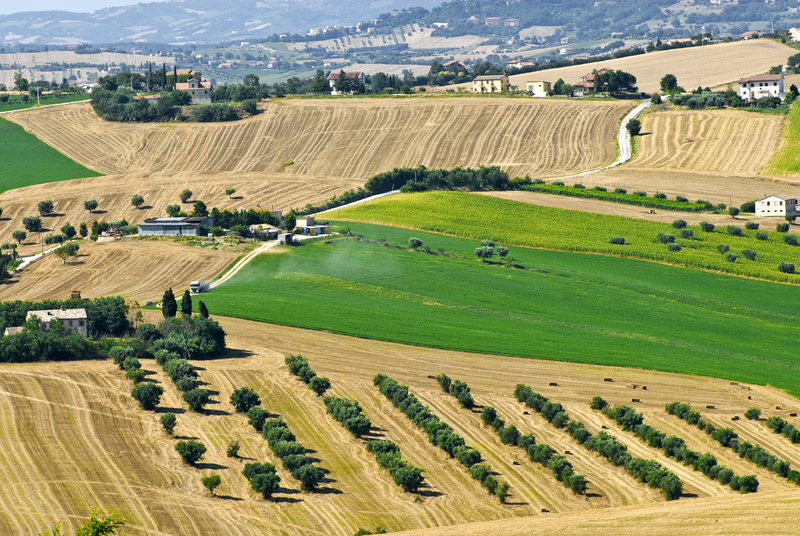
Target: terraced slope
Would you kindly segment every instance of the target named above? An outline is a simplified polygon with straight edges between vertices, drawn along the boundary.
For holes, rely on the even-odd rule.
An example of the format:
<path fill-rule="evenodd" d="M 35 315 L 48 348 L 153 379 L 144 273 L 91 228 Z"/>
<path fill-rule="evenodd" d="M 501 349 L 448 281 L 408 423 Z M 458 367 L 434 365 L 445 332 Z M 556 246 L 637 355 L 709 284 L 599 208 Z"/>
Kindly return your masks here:
<path fill-rule="evenodd" d="M 128 394 L 131 385 L 111 362 L 93 362 L 4 365 L 0 381 L 0 427 L 5 441 L 0 463 L 7 484 L 0 489 L 0 503 L 14 506 L 0 511 L 0 533 L 34 534 L 64 519 L 69 533 L 92 504 L 132 517 L 125 530 L 132 535 L 308 534 L 317 531 L 344 536 L 379 524 L 393 531 L 443 528 L 498 519 L 498 529 L 486 524 L 463 529 L 469 534 L 511 534 L 559 519 L 555 514 L 581 515 L 585 524 L 597 523 L 597 534 L 616 534 L 638 520 L 650 519 L 666 528 L 680 525 L 690 515 L 692 531 L 714 533 L 718 525 L 712 509 L 723 507 L 727 518 L 738 516 L 754 533 L 786 520 L 787 509 L 796 508 L 797 488 L 759 470 L 760 492 L 743 497 L 691 470 L 681 469 L 687 493 L 697 494 L 666 505 L 657 493 L 582 448 L 536 415 L 526 415 L 511 393 L 520 380 L 562 404 L 594 433 L 608 420 L 588 410 L 589 399 L 598 393 L 614 404 L 639 398 L 647 421 L 670 418 L 693 448 L 704 440 L 701 433 L 664 414 L 663 403 L 679 398 L 696 406 L 715 405 L 717 409 L 702 412 L 720 423 L 750 406 L 785 408 L 764 413 L 784 416 L 797 411 L 798 401 L 769 387 L 754 387 L 749 391 L 720 380 L 619 368 L 548 362 L 433 350 L 222 318 L 231 351 L 228 358 L 201 362 L 200 378 L 216 393 L 206 415 L 188 413 L 175 388 L 151 360 L 142 363 L 165 388 L 160 411 L 178 412 L 177 437 L 200 439 L 209 449 L 198 469 L 183 466 L 173 448 L 175 440 L 164 436 L 157 422 L 159 413 L 142 412 Z M 257 390 L 266 409 L 281 415 L 329 473 L 319 494 L 300 493 L 297 482 L 281 469 L 282 487 L 273 503 L 255 496 L 240 473 L 245 461 L 225 458 L 225 447 L 232 438 L 240 440 L 244 457 L 266 462 L 277 462 L 265 442 L 228 403 L 230 392 L 245 384 Z M 331 378 L 334 394 L 358 399 L 375 425 L 374 435 L 397 441 L 409 462 L 424 469 L 427 488 L 422 488 L 419 501 L 399 490 L 366 450 L 325 412 L 323 402 L 287 372 L 282 356 L 302 351 L 318 374 Z M 510 504 L 503 507 L 419 431 L 371 385 L 372 375 L 382 371 L 401 381 L 485 455 L 486 460 L 511 486 Z M 478 414 L 465 411 L 427 375 L 443 373 L 468 382 L 477 401 L 493 405 L 507 421 L 544 439 L 560 451 L 569 450 L 571 462 L 590 479 L 589 496 L 573 496 L 544 469 L 524 459 L 517 449 L 500 444 L 494 431 L 480 426 Z M 786 441 L 769 444 L 773 432 L 753 423 L 752 438 L 787 458 L 794 447 Z M 223 484 L 211 498 L 198 479 L 212 473 L 221 474 Z M 631 448 L 654 457 L 642 442 L 617 434 Z M 708 445 L 710 451 L 738 470 L 724 449 Z M 772 517 L 758 514 L 756 507 L 770 500 Z M 625 525 L 611 526 L 610 518 L 626 518 Z M 649 387 L 646 391 L 629 389 L 632 383 Z"/>

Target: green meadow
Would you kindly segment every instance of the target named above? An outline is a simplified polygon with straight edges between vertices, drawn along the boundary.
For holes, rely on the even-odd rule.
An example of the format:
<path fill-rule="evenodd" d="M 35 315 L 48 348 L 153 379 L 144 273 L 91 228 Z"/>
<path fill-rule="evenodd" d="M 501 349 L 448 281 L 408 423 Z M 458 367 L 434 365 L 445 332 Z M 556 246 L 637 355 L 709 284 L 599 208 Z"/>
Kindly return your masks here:
<path fill-rule="evenodd" d="M 59 97 L 54 97 L 49 94 L 42 96 L 41 102 L 41 106 L 69 103 L 90 100 L 91 95 L 85 94 L 72 94 Z M 12 100 L 5 104 L 0 104 L 0 112 L 25 109 L 31 108 L 39 106 L 35 97 L 30 97 L 27 103 L 23 103 L 18 100 L 18 96 L 12 96 Z"/>
<path fill-rule="evenodd" d="M 783 143 L 780 149 L 773 156 L 766 168 L 767 171 L 778 175 L 789 174 L 796 174 L 800 173 L 800 106 L 796 103 L 792 105 L 786 120 L 783 135 Z"/>
<path fill-rule="evenodd" d="M 547 207 L 464 192 L 426 192 L 385 197 L 368 203 L 330 212 L 335 218 L 413 228 L 475 239 L 492 239 L 498 242 L 530 247 L 598 253 L 646 259 L 770 280 L 800 283 L 800 275 L 783 273 L 778 270 L 780 262 L 793 263 L 800 273 L 800 246 L 786 245 L 783 233 L 778 233 L 774 224 L 758 231 L 745 229 L 745 221 L 731 218 L 726 225 L 718 225 L 713 232 L 703 232 L 699 226 L 688 226 L 694 238 L 681 238 L 681 231 L 668 224 L 630 218 Z M 657 239 L 658 233 L 672 234 L 681 249 L 675 253 Z M 735 262 L 729 262 L 717 248 L 721 245 L 727 245 L 731 254 L 737 255 Z M 740 228 L 743 236 L 728 235 L 727 224 Z M 754 260 L 747 260 L 742 253 L 745 248 L 757 252 Z M 626 245 L 609 244 L 609 240 L 615 236 L 624 237 Z M 757 240 L 756 232 L 767 232 L 767 240 Z M 776 218 L 775 223 L 785 223 L 783 219 Z"/>
<path fill-rule="evenodd" d="M 75 162 L 43 142 L 33 135 L 28 133 L 20 126 L 4 119 L 0 119 L 0 174 L 0 192 L 32 185 L 78 178 L 93 177 L 102 175 Z"/>
<path fill-rule="evenodd" d="M 625 258 L 509 246 L 513 263 L 525 269 L 480 262 L 472 256 L 478 241 L 417 231 L 358 223 L 344 225 L 367 239 L 393 242 L 407 247 L 409 237 L 419 238 L 432 251 L 454 252 L 453 257 L 414 251 L 349 238 L 326 244 L 320 241 L 257 257 L 229 281 L 201 297 L 213 314 L 302 327 L 406 344 L 544 359 L 632 367 L 710 376 L 779 387 L 800 397 L 800 359 L 793 348 L 800 333 L 795 287 Z"/>

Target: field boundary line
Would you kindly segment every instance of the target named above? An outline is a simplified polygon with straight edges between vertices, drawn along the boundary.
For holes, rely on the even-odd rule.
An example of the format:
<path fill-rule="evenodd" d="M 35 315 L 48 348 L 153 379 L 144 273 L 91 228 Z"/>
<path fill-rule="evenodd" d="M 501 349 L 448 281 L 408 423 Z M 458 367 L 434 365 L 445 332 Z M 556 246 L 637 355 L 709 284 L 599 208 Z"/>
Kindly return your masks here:
<path fill-rule="evenodd" d="M 68 105 L 84 103 L 91 102 L 91 99 L 87 99 L 85 100 L 77 101 L 40 106 L 32 106 L 32 107 L 6 111 L 0 113 L 0 115 L 22 112 L 32 110 L 39 110 L 45 108 Z"/>
<path fill-rule="evenodd" d="M 344 208 L 367 202 L 371 200 L 401 192 L 402 191 L 398 189 L 383 193 L 374 195 L 357 201 L 353 202 L 337 207 L 329 209 L 316 213 L 315 216 L 332 212 Z"/>

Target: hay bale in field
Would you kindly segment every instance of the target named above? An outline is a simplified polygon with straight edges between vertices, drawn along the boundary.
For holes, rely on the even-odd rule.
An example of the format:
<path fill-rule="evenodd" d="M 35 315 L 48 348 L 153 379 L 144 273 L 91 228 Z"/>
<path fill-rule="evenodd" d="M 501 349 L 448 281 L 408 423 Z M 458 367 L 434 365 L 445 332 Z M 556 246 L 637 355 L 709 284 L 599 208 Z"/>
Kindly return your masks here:
<path fill-rule="evenodd" d="M 790 413 L 790 415 L 788 416 L 793 417 L 797 417 L 798 414 L 796 413 Z"/>
<path fill-rule="evenodd" d="M 603 382 L 613 382 L 613 379 L 611 378 L 604 378 Z"/>
<path fill-rule="evenodd" d="M 571 451 L 565 450 L 564 454 L 567 455 L 572 455 Z"/>
<path fill-rule="evenodd" d="M 550 382 L 549 385 L 550 386 L 558 386 L 558 383 L 554 382 Z"/>
<path fill-rule="evenodd" d="M 748 396 L 748 400 L 752 399 L 752 397 L 750 396 Z"/>
<path fill-rule="evenodd" d="M 707 405 L 706 408 L 707 409 L 716 409 L 715 406 L 711 405 Z"/>
<path fill-rule="evenodd" d="M 739 385 L 738 382 L 730 382 L 730 385 Z"/>
<path fill-rule="evenodd" d="M 647 386 L 642 386 L 641 389 L 643 390 L 647 390 Z"/>
<path fill-rule="evenodd" d="M 740 420 L 740 417 L 738 416 L 734 416 L 732 419 L 732 421 L 736 421 Z"/>
<path fill-rule="evenodd" d="M 775 410 L 776 409 L 777 410 L 781 410 L 782 408 L 780 406 L 776 406 Z"/>
<path fill-rule="evenodd" d="M 542 508 L 541 511 L 543 513 L 549 513 L 549 510 Z"/>
<path fill-rule="evenodd" d="M 436 379 L 436 377 L 432 375 L 428 375 L 427 378 L 430 379 Z"/>
<path fill-rule="evenodd" d="M 601 429 L 608 430 L 609 428 L 607 426 L 603 425 L 602 424 Z"/>
<path fill-rule="evenodd" d="M 631 402 L 639 403 L 642 401 L 639 399 L 632 399 Z"/>
<path fill-rule="evenodd" d="M 512 465 L 516 465 L 516 466 L 520 465 L 519 462 L 515 461 L 514 462 L 513 460 Z"/>
<path fill-rule="evenodd" d="M 524 415 L 530 415 L 528 411 L 524 411 L 523 414 Z"/>

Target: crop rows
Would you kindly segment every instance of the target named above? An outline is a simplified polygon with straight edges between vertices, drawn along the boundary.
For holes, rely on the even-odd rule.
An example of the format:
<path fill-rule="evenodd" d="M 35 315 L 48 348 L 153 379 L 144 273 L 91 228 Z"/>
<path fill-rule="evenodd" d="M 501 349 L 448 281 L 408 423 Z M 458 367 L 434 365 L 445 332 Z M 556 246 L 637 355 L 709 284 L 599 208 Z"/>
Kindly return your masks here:
<path fill-rule="evenodd" d="M 740 458 L 746 459 L 760 467 L 764 467 L 800 486 L 800 472 L 791 469 L 789 462 L 779 459 L 762 448 L 747 441 L 739 441 L 738 435 L 732 428 L 716 428 L 710 423 L 703 420 L 699 411 L 692 410 L 689 404 L 682 404 L 678 402 L 673 402 L 665 405 L 665 411 L 669 414 L 680 418 L 704 431 L 723 446 L 737 452 Z"/>
<path fill-rule="evenodd" d="M 521 435 L 515 425 L 505 426 L 505 421 L 498 416 L 494 407 L 484 405 L 481 415 L 483 423 L 492 427 L 498 435 L 502 443 L 518 447 L 525 451 L 531 460 L 540 464 L 550 469 L 555 479 L 579 494 L 584 494 L 586 490 L 586 480 L 584 476 L 575 473 L 571 463 L 562 455 L 555 455 L 555 450 L 547 444 L 537 444 L 533 434 Z M 460 404 L 470 410 L 474 405 L 469 387 L 463 382 L 451 380 L 448 376 L 441 374 L 436 378 L 444 392 L 448 393 L 456 397 Z"/>
<path fill-rule="evenodd" d="M 736 476 L 732 469 L 720 465 L 715 457 L 711 453 L 700 454 L 687 448 L 684 439 L 674 435 L 669 436 L 650 426 L 643 423 L 643 415 L 628 406 L 617 406 L 611 407 L 599 396 L 592 399 L 591 409 L 597 409 L 621 426 L 626 431 L 633 432 L 651 447 L 663 449 L 665 455 L 691 467 L 696 471 L 700 471 L 711 479 L 716 480 L 742 493 L 751 493 L 757 490 L 759 483 L 755 475 Z"/>
<path fill-rule="evenodd" d="M 492 495 L 500 491 L 498 496 L 503 502 L 508 486 L 507 482 L 499 483 L 490 473 L 490 467 L 479 464 L 481 457 L 480 452 L 467 446 L 463 438 L 454 432 L 451 427 L 442 421 L 418 400 L 415 395 L 408 392 L 408 387 L 400 384 L 388 376 L 378 373 L 373 380 L 374 385 L 378 387 L 383 395 L 399 409 L 418 427 L 426 432 L 430 443 L 437 446 L 468 469 L 472 478 L 478 480 Z"/>
<path fill-rule="evenodd" d="M 786 262 L 800 267 L 800 247 L 784 243 L 784 233 L 748 230 L 739 227 L 736 236 L 725 230 L 703 231 L 701 226 L 687 226 L 692 235 L 686 238 L 678 237 L 672 242 L 681 247 L 672 252 L 668 244 L 660 242 L 658 236 L 676 232 L 669 224 L 615 216 L 546 207 L 462 192 L 427 192 L 380 199 L 366 206 L 349 207 L 341 211 L 341 219 L 373 222 L 425 230 L 478 240 L 490 239 L 503 244 L 581 252 L 592 252 L 668 262 L 678 265 L 707 269 L 771 280 L 800 282 L 800 276 L 779 271 L 779 265 Z M 745 260 L 739 253 L 748 248 L 756 253 L 754 260 Z M 733 259 L 720 254 L 720 246 L 726 246 L 726 253 L 737 254 Z M 612 237 L 624 237 L 624 244 L 609 244 Z M 760 233 L 767 239 L 761 240 L 755 236 Z"/>
<path fill-rule="evenodd" d="M 588 449 L 597 452 L 607 459 L 615 466 L 623 466 L 627 472 L 639 482 L 647 482 L 651 488 L 661 488 L 668 500 L 677 500 L 681 495 L 683 485 L 679 477 L 655 461 L 636 458 L 627 452 L 627 447 L 614 437 L 602 431 L 596 436 L 592 436 L 581 422 L 575 421 L 570 422 L 569 417 L 560 404 L 551 402 L 546 398 L 524 385 L 518 384 L 515 389 L 514 394 L 518 401 L 537 412 L 557 428 L 566 428 L 567 432 L 578 442 Z"/>
<path fill-rule="evenodd" d="M 711 208 L 709 204 L 699 202 L 693 203 L 685 201 L 654 197 L 648 197 L 645 192 L 631 194 L 605 191 L 597 188 L 587 189 L 581 186 L 575 187 L 552 183 L 548 184 L 534 184 L 522 186 L 522 190 L 534 192 L 560 195 L 564 196 L 598 200 L 651 208 L 655 208 L 687 212 L 702 212 Z"/>

